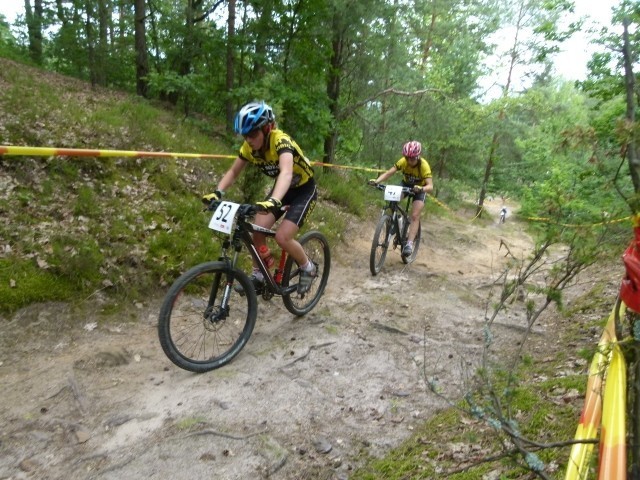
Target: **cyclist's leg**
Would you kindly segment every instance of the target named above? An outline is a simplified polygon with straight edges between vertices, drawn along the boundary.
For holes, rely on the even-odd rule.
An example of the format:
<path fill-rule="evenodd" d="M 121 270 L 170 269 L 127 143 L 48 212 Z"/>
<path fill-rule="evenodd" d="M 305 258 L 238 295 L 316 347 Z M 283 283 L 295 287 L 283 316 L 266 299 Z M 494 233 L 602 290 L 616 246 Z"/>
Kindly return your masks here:
<path fill-rule="evenodd" d="M 419 221 L 422 210 L 424 207 L 424 201 L 415 199 L 412 203 L 412 206 L 410 214 L 411 223 L 408 231 L 407 238 L 409 242 L 413 242 L 416 236 L 420 223 Z"/>
<path fill-rule="evenodd" d="M 297 188 L 289 190 L 282 199 L 283 205 L 288 205 L 288 209 L 283 220 L 277 230 L 275 239 L 279 246 L 285 250 L 296 262 L 300 266 L 307 265 L 308 259 L 302 247 L 295 237 L 309 215 L 314 209 L 317 197 L 317 189 L 313 180 L 311 180 L 306 184 Z"/>
<path fill-rule="evenodd" d="M 252 271 L 249 278 L 252 281 L 257 293 L 261 295 L 264 285 L 264 278 L 262 273 L 255 260 L 252 259 Z M 276 220 L 275 216 L 271 213 L 260 212 L 256 215 L 254 221 L 255 224 L 261 227 L 269 229 L 273 226 Z M 266 237 L 264 234 L 257 232 L 252 233 L 253 242 L 257 249 L 266 244 Z M 233 288 L 237 293 L 244 294 L 244 289 L 240 283 L 236 283 Z"/>
<path fill-rule="evenodd" d="M 284 218 L 277 230 L 276 237 L 276 241 L 290 256 L 299 265 L 299 271 L 298 294 L 305 294 L 309 289 L 317 273 L 315 264 L 309 259 L 302 246 L 295 238 L 300 228 L 314 208 L 317 197 L 317 191 L 314 180 L 310 180 L 307 184 L 297 188 L 289 190 L 283 199 L 283 203 L 288 204 L 289 208 L 286 213 Z"/>

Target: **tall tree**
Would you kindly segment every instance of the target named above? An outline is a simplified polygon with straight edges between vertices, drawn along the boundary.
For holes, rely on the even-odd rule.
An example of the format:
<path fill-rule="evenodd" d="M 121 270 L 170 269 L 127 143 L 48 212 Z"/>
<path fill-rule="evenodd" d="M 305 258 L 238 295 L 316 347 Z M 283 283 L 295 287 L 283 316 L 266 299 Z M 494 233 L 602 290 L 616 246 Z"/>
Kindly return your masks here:
<path fill-rule="evenodd" d="M 29 52 L 32 60 L 38 64 L 42 64 L 43 46 L 42 44 L 43 40 L 42 30 L 43 26 L 43 7 L 42 0 L 34 0 L 33 8 L 30 0 L 24 0 L 25 12 L 25 17 L 27 25 L 29 44 Z"/>
<path fill-rule="evenodd" d="M 562 0 L 543 1 L 539 0 L 519 0 L 514 4 L 506 6 L 513 20 L 513 33 L 506 56 L 508 60 L 505 73 L 505 81 L 502 87 L 501 100 L 507 99 L 512 92 L 515 71 L 519 67 L 525 70 L 534 70 L 542 63 L 546 63 L 548 54 L 557 49 L 557 43 L 565 40 L 579 25 L 571 24 L 566 32 L 559 32 L 558 27 L 561 13 L 573 9 L 573 2 Z M 491 137 L 477 204 L 477 216 L 481 215 L 493 169 L 497 161 L 498 149 L 500 142 L 501 130 L 505 116 L 505 108 L 500 108 L 498 112 L 498 119 L 497 126 Z"/>
<path fill-rule="evenodd" d="M 235 32 L 236 10 L 236 0 L 228 0 L 228 7 L 227 32 L 226 59 L 226 87 L 228 93 L 233 89 L 234 84 L 235 66 Z M 227 129 L 231 132 L 234 118 L 234 104 L 232 98 L 228 95 L 225 101 L 225 113 Z"/>
<path fill-rule="evenodd" d="M 110 0 L 97 0 L 97 12 L 98 34 L 96 49 L 96 72 L 95 76 L 97 85 L 106 86 L 107 82 L 107 76 L 108 62 L 110 42 L 108 33 L 112 25 L 112 9 Z"/>
<path fill-rule="evenodd" d="M 146 0 L 134 0 L 134 20 L 135 24 L 134 28 L 136 60 L 136 91 L 138 95 L 148 98 L 149 94 L 149 84 L 148 75 L 150 74 L 148 59 L 146 33 Z"/>

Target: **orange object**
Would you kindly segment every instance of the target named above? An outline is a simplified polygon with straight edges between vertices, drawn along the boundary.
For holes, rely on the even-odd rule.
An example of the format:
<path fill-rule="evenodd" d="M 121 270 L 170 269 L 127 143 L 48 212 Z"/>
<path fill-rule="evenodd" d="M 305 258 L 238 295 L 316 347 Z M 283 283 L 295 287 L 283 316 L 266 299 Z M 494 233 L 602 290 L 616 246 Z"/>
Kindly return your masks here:
<path fill-rule="evenodd" d="M 598 344 L 598 348 L 591 362 L 584 404 L 575 436 L 575 440 L 593 440 L 597 438 L 603 416 L 603 397 L 605 393 L 616 396 L 617 392 L 609 393 L 620 379 L 619 368 L 619 362 L 612 366 L 613 349 L 618 347 L 616 343 L 615 324 L 616 315 L 622 317 L 627 309 L 623 301 L 619 306 L 615 304 Z M 566 471 L 565 480 L 584 480 L 588 478 L 590 461 L 594 448 L 594 444 L 588 443 L 576 443 L 572 447 Z M 606 421 L 602 420 L 602 427 L 601 438 L 605 438 Z M 610 402 L 615 401 L 615 397 L 606 399 L 610 408 Z M 609 390 L 605 390 L 604 383 L 608 381 Z M 602 455 L 604 449 L 601 445 L 600 454 Z M 607 410 L 607 415 L 611 415 L 610 410 Z M 610 419 L 607 424 L 613 424 Z M 608 457 L 612 458 L 613 452 Z M 618 478 L 613 475 L 612 479 Z M 611 373 L 614 369 L 616 373 Z"/>
<path fill-rule="evenodd" d="M 265 264 L 269 269 L 273 267 L 275 263 L 275 260 L 272 255 L 268 246 L 266 245 L 262 245 L 258 248 L 258 252 Z"/>
<path fill-rule="evenodd" d="M 626 363 L 618 343 L 613 345 L 611 361 L 607 370 L 603 400 L 602 421 L 598 475 L 598 480 L 627 480 L 626 429 Z"/>
<path fill-rule="evenodd" d="M 622 281 L 620 289 L 620 296 L 623 302 L 632 310 L 636 312 L 640 312 L 640 226 L 634 226 L 634 238 L 623 254 L 622 259 L 625 266 L 625 276 Z"/>

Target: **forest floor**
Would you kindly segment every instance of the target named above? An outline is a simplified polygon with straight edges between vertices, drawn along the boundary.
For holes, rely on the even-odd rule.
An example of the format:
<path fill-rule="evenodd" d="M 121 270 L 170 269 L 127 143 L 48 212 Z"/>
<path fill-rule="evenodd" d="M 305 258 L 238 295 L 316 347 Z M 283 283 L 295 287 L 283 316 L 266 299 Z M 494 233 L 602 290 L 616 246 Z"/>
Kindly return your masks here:
<path fill-rule="evenodd" d="M 224 480 L 257 478 L 296 479 L 346 479 L 366 456 L 382 456 L 412 434 L 415 428 L 448 403 L 428 390 L 424 377 L 436 378 L 444 396 L 454 399 L 477 364 L 483 349 L 483 324 L 495 281 L 506 261 L 506 246 L 515 257 L 527 256 L 533 243 L 511 215 L 504 224 L 424 217 L 423 242 L 415 262 L 405 267 L 397 252 L 389 252 L 382 272 L 374 278 L 369 271 L 369 253 L 375 222 L 352 222 L 342 238 L 351 238 L 349 245 L 335 244 L 328 288 L 316 309 L 305 317 L 293 317 L 276 297 L 270 303 L 260 299 L 258 322 L 249 343 L 230 365 L 203 375 L 186 372 L 173 365 L 163 354 L 156 331 L 160 297 L 115 314 L 105 314 L 99 300 L 90 298 L 83 305 L 45 304 L 31 306 L 2 321 L 0 344 L 0 478 L 81 479 L 215 478 Z M 531 344 L 536 358 L 545 358 L 552 349 L 567 348 L 570 363 L 578 347 L 558 345 L 557 312 L 552 308 L 534 328 Z M 516 347 L 526 326 L 522 308 L 513 307 L 494 322 L 495 348 Z M 622 269 L 611 269 L 609 283 L 614 292 Z M 495 220 L 502 203 L 495 200 L 486 205 Z M 575 296 L 589 288 L 587 282 L 575 287 Z M 586 361 L 570 367 L 584 370 Z M 598 332 L 586 333 L 597 340 Z"/>

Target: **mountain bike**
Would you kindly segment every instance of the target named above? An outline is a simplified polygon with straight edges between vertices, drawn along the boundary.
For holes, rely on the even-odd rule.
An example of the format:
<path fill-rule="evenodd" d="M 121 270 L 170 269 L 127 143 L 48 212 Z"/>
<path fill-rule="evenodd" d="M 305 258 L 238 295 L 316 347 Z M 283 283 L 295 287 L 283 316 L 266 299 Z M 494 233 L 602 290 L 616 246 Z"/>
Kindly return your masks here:
<path fill-rule="evenodd" d="M 239 204 L 227 201 L 215 201 L 207 209 L 214 212 L 208 226 L 223 240 L 219 259 L 194 266 L 176 279 L 166 295 L 160 310 L 158 328 L 160 343 L 167 357 L 175 364 L 183 369 L 198 373 L 206 372 L 220 367 L 230 362 L 247 344 L 256 323 L 258 294 L 268 301 L 274 296 L 281 296 L 286 309 L 299 317 L 312 310 L 319 301 L 326 287 L 330 271 L 330 250 L 328 240 L 318 231 L 308 231 L 298 239 L 310 260 L 315 264 L 316 274 L 309 289 L 304 293 L 298 293 L 298 282 L 301 270 L 292 257 L 282 250 L 275 272 L 271 272 L 259 254 L 252 237 L 252 232 L 260 232 L 268 238 L 274 237 L 276 232 L 251 223 L 252 219 L 258 211 L 258 207 L 250 204 Z M 239 258 L 243 248 L 247 250 L 264 276 L 264 287 L 258 292 L 250 278 L 239 266 Z"/>
<path fill-rule="evenodd" d="M 506 212 L 507 214 L 506 208 L 502 208 L 500 212 L 499 221 L 500 224 L 505 223 L 506 217 Z"/>
<path fill-rule="evenodd" d="M 415 260 L 421 242 L 421 226 L 419 222 L 417 233 L 413 243 L 412 254 L 407 256 L 401 254 L 406 244 L 410 222 L 409 209 L 414 196 L 412 188 L 393 185 L 373 184 L 375 188 L 385 191 L 384 198 L 387 202 L 383 209 L 375 230 L 370 255 L 370 269 L 373 276 L 377 275 L 384 264 L 389 246 L 392 246 L 394 250 L 400 246 L 401 257 L 404 264 L 409 264 Z M 404 207 L 400 204 L 403 198 L 407 199 Z"/>

